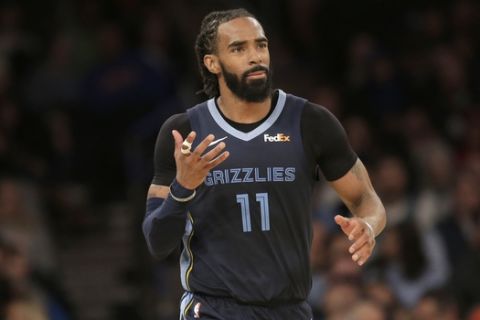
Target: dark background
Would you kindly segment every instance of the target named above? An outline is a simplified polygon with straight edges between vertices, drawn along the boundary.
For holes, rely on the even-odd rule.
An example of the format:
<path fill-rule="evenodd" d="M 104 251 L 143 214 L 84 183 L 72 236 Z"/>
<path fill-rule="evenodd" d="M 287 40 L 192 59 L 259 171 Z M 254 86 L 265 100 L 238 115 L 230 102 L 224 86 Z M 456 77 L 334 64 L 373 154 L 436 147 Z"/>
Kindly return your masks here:
<path fill-rule="evenodd" d="M 148 256 L 141 231 L 146 192 L 152 176 L 152 157 L 156 134 L 166 118 L 205 99 L 196 93 L 201 87 L 193 46 L 203 16 L 213 10 L 244 7 L 260 18 L 269 39 L 275 86 L 329 108 L 341 120 L 357 153 L 368 167 L 373 182 L 386 207 L 389 219 L 387 230 L 377 240 L 376 252 L 367 266 L 358 269 L 347 254 L 348 243 L 332 222 L 333 215 L 346 210 L 324 182 L 319 182 L 313 211 L 315 236 L 312 250 L 313 288 L 309 299 L 318 319 L 480 319 L 480 187 L 480 7 L 477 1 L 316 1 L 312 0 L 254 1 L 200 1 L 81 0 L 3 1 L 0 5 L 0 318 L 9 320 L 21 319 L 177 319 L 179 294 L 178 251 L 161 263 Z"/>

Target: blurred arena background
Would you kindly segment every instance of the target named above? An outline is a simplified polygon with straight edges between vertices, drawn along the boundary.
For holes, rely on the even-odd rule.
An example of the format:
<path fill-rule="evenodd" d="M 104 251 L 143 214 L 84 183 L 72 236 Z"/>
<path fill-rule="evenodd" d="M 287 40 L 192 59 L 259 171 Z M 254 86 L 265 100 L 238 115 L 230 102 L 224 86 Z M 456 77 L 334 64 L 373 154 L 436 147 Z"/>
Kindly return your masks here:
<path fill-rule="evenodd" d="M 165 261 L 153 261 L 147 253 L 141 230 L 146 193 L 152 174 L 152 157 L 155 137 L 165 118 L 204 99 L 194 93 L 201 88 L 193 47 L 202 17 L 211 10 L 244 7 L 256 14 L 268 33 L 276 86 L 329 108 L 343 122 L 353 146 L 369 168 L 374 184 L 386 206 L 389 219 L 387 229 L 378 240 L 375 255 L 364 268 L 355 267 L 347 254 L 348 243 L 337 231 L 332 216 L 346 210 L 321 181 L 318 185 L 316 205 L 313 209 L 315 235 L 312 249 L 313 285 L 310 301 L 318 319 L 446 319 L 480 320 L 480 3 L 472 0 L 404 1 L 291 0 L 239 1 L 43 0 L 2 0 L 0 10 L 0 319 L 29 320 L 177 319 L 179 292 L 178 251 Z"/>

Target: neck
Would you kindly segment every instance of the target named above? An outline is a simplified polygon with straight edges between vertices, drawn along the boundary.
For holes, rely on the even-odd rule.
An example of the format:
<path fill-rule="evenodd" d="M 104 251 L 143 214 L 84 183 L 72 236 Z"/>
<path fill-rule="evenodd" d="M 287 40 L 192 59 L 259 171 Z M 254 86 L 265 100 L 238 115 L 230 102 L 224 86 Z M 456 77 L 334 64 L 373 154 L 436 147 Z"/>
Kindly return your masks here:
<path fill-rule="evenodd" d="M 240 99 L 227 89 L 228 90 L 221 90 L 221 94 L 217 101 L 218 106 L 225 117 L 235 122 L 240 123 L 254 123 L 259 121 L 265 117 L 269 113 L 271 106 L 271 102 L 272 98 L 269 95 L 264 101 L 258 102 L 248 102 Z"/>

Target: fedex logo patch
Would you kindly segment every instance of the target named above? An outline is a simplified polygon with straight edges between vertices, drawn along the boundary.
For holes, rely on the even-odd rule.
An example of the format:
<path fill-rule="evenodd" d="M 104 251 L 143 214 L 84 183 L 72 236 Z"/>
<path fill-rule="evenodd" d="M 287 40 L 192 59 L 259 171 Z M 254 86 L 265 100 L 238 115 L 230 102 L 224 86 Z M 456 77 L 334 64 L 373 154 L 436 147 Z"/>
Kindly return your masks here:
<path fill-rule="evenodd" d="M 264 142 L 290 142 L 290 136 L 288 136 L 282 133 L 278 133 L 275 135 L 264 134 Z"/>

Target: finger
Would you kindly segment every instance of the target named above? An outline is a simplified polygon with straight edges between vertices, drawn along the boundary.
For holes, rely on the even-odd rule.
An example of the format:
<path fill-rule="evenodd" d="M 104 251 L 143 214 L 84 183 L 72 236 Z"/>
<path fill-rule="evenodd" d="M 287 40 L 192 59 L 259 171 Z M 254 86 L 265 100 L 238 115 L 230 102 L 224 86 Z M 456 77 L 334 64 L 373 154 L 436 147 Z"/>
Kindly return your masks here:
<path fill-rule="evenodd" d="M 209 162 L 208 166 L 208 170 L 209 170 L 215 167 L 220 164 L 228 158 L 230 154 L 228 151 L 225 151 L 217 157 Z"/>
<path fill-rule="evenodd" d="M 366 244 L 369 243 L 370 238 L 368 235 L 364 234 L 360 237 L 350 246 L 349 251 L 352 254 L 359 250 L 362 247 Z"/>
<path fill-rule="evenodd" d="M 175 145 L 176 149 L 180 148 L 181 145 L 183 141 L 183 139 L 180 133 L 176 130 L 172 130 L 172 134 L 175 142 Z"/>
<path fill-rule="evenodd" d="M 176 149 L 180 150 L 181 147 L 184 140 L 181 134 L 176 130 L 172 130 L 172 134 L 174 138 L 175 144 Z M 190 143 L 194 143 L 193 142 L 196 136 L 196 132 L 192 131 L 187 135 L 188 136 L 184 139 Z"/>
<path fill-rule="evenodd" d="M 336 223 L 340 226 L 343 232 L 348 235 L 350 229 L 350 225 L 351 223 L 349 218 L 346 218 L 340 215 L 336 215 L 334 219 Z"/>
<path fill-rule="evenodd" d="M 345 225 L 349 223 L 349 219 L 344 217 L 340 215 L 336 215 L 334 218 L 336 223 L 341 226 Z"/>
<path fill-rule="evenodd" d="M 368 259 L 370 257 L 373 250 L 373 246 L 369 245 L 367 243 L 361 247 L 357 252 L 352 255 L 352 260 L 356 262 L 359 266 L 363 265 Z"/>
<path fill-rule="evenodd" d="M 209 134 L 203 141 L 197 146 L 193 152 L 197 157 L 201 157 L 204 152 L 208 146 L 214 139 L 215 138 L 213 134 Z"/>
<path fill-rule="evenodd" d="M 186 156 L 190 156 L 191 152 L 192 143 L 193 143 L 192 135 L 189 134 L 183 142 L 180 150 L 182 154 Z M 195 137 L 194 135 L 193 138 Z"/>
<path fill-rule="evenodd" d="M 348 235 L 349 240 L 352 241 L 358 239 L 364 232 L 364 226 L 356 221 L 352 223 L 353 227 L 350 231 Z"/>
<path fill-rule="evenodd" d="M 207 162 L 209 162 L 217 157 L 220 153 L 225 147 L 226 146 L 224 142 L 221 142 L 214 148 L 201 157 L 203 158 L 202 159 Z"/>

